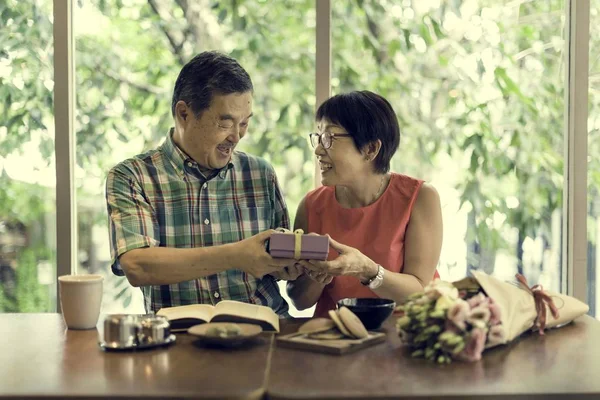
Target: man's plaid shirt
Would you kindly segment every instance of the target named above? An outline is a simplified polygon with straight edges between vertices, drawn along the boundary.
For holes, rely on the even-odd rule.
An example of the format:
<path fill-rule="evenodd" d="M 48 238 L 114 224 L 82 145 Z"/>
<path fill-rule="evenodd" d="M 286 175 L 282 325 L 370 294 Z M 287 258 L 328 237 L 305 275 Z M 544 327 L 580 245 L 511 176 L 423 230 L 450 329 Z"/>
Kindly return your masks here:
<path fill-rule="evenodd" d="M 146 247 L 190 248 L 219 245 L 236 242 L 271 228 L 283 227 L 289 228 L 289 215 L 273 169 L 265 160 L 240 152 L 234 152 L 230 163 L 213 178 L 207 181 L 195 162 L 173 143 L 171 130 L 164 143 L 156 149 L 119 163 L 108 173 L 106 190 L 113 274 L 124 276 L 118 258 L 129 250 Z M 281 316 L 287 316 L 288 305 L 281 295 L 275 279 L 268 274 L 260 280 L 239 270 L 229 270 L 194 280 L 168 285 L 142 287 L 147 312 L 156 311 L 163 307 L 202 303 L 215 304 L 221 300 L 228 299 L 269 306 Z"/>

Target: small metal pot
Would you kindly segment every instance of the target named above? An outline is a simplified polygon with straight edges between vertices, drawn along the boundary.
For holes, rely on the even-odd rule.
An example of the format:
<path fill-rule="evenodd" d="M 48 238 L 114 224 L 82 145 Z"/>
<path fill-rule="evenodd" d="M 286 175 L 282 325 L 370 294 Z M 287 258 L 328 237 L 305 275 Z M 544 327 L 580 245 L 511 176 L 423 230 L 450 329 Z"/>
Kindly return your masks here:
<path fill-rule="evenodd" d="M 129 348 L 137 345 L 138 341 L 138 337 L 141 330 L 141 325 L 138 316 L 121 314 L 115 314 L 106 316 L 103 325 L 104 329 L 102 342 L 104 347 L 115 349 Z"/>
<path fill-rule="evenodd" d="M 170 335 L 170 323 L 166 317 L 153 315 L 154 316 L 145 316 L 140 318 L 140 330 L 138 334 L 138 345 L 146 345 L 161 344 L 166 342 Z"/>

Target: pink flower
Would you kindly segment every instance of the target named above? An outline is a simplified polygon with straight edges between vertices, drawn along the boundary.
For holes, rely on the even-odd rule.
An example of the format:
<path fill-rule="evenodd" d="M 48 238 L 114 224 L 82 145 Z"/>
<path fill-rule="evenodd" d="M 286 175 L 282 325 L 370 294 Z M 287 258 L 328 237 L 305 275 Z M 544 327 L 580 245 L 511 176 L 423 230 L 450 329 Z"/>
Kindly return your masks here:
<path fill-rule="evenodd" d="M 472 309 L 478 306 L 482 303 L 486 302 L 488 298 L 482 293 L 478 293 L 478 294 L 472 297 L 467 300 L 471 309 Z"/>
<path fill-rule="evenodd" d="M 489 304 L 481 303 L 476 307 L 471 309 L 468 317 L 467 321 L 473 325 L 478 325 L 476 324 L 482 325 L 481 327 L 486 325 L 490 319 L 491 313 L 489 308 Z"/>
<path fill-rule="evenodd" d="M 489 300 L 490 320 L 490 325 L 496 325 L 500 323 L 501 321 L 501 314 L 500 309 L 497 303 L 493 302 L 493 301 L 490 297 Z"/>
<path fill-rule="evenodd" d="M 487 337 L 486 347 L 491 347 L 504 343 L 505 341 L 504 328 L 500 325 L 495 325 L 491 327 L 490 328 L 488 332 Z"/>
<path fill-rule="evenodd" d="M 444 330 L 447 331 L 458 334 L 459 332 L 460 334 L 463 329 L 458 328 L 455 323 L 449 320 L 446 320 L 444 324 Z"/>
<path fill-rule="evenodd" d="M 454 304 L 449 310 L 447 316 L 448 320 L 452 322 L 456 327 L 462 330 L 466 330 L 466 320 L 469 314 L 469 306 L 467 302 L 463 300 L 459 299 Z"/>
<path fill-rule="evenodd" d="M 486 337 L 486 332 L 482 329 L 478 328 L 474 328 L 468 338 L 467 343 L 465 347 L 461 352 L 456 355 L 456 359 L 469 362 L 477 361 L 481 359 L 481 355 L 485 345 Z"/>

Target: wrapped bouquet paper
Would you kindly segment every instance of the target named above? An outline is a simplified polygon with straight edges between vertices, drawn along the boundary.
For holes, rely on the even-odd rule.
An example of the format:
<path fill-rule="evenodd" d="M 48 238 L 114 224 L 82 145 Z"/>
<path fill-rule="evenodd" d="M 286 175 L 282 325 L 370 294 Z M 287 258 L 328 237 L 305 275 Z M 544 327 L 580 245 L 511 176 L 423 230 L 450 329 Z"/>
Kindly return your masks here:
<path fill-rule="evenodd" d="M 396 309 L 400 314 L 397 324 L 399 334 L 403 342 L 411 348 L 413 357 L 423 357 L 439 363 L 448 363 L 453 360 L 474 361 L 479 360 L 484 349 L 507 343 L 526 331 L 533 329 L 543 335 L 544 329 L 561 326 L 586 313 L 590 309 L 587 305 L 572 297 L 558 293 L 544 291 L 540 284 L 530 288 L 524 276 L 517 274 L 517 284 L 500 281 L 482 272 L 475 271 L 472 278 L 468 278 L 452 283 L 439 280 L 432 281 L 422 292 L 411 295 L 408 300 Z"/>

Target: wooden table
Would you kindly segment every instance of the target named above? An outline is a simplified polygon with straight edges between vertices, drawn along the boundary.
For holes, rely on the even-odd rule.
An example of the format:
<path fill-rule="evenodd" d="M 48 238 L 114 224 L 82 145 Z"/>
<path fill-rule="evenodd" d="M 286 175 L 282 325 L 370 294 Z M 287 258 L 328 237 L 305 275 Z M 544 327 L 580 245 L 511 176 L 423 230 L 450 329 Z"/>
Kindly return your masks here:
<path fill-rule="evenodd" d="M 189 398 L 216 399 L 220 398 L 259 399 L 264 397 L 264 380 L 273 336 L 262 337 L 252 346 L 232 352 L 208 348 L 196 344 L 195 338 L 186 334 L 178 335 L 176 343 L 167 348 L 132 352 L 104 352 L 98 348 L 98 332 L 94 330 L 83 331 L 67 330 L 60 314 L 0 314 L 0 336 L 2 340 L 0 347 L 0 396 L 29 398 L 43 396 L 55 397 L 100 398 Z"/>
<path fill-rule="evenodd" d="M 450 399 L 539 399 L 562 398 L 569 393 L 569 399 L 600 399 L 600 322 L 588 316 L 584 316 L 567 326 L 548 332 L 543 336 L 528 334 L 507 345 L 491 349 L 485 353 L 481 361 L 474 363 L 456 363 L 441 366 L 419 359 L 410 358 L 409 352 L 403 348 L 393 326 L 393 319 L 387 319 L 385 326 L 388 332 L 388 339 L 385 343 L 355 353 L 342 356 L 331 356 L 323 354 L 313 354 L 309 356 L 305 353 L 276 346 L 273 354 L 267 391 L 271 399 L 299 399 L 303 398 L 324 399 L 400 398 L 407 399 L 439 398 Z M 288 326 L 290 333 L 295 331 L 292 326 Z"/>
<path fill-rule="evenodd" d="M 568 326 L 549 332 L 544 336 L 528 335 L 508 345 L 488 351 L 481 362 L 470 364 L 458 363 L 442 366 L 411 358 L 401 346 L 393 328 L 393 319 L 387 320 L 388 342 L 352 354 L 337 356 L 306 352 L 278 347 L 270 334 L 250 345 L 232 352 L 204 347 L 188 335 L 178 335 L 176 344 L 168 348 L 131 353 L 106 353 L 97 348 L 97 331 L 68 331 L 59 314 L 0 314 L 0 398 L 52 397 L 57 398 L 197 398 L 201 399 L 222 398 L 254 399 L 267 397 L 272 399 L 371 398 L 442 398 L 456 399 L 485 398 L 538 399 L 559 398 L 600 399 L 600 322 L 586 316 Z M 294 331 L 301 321 L 282 323 L 284 333 Z"/>

